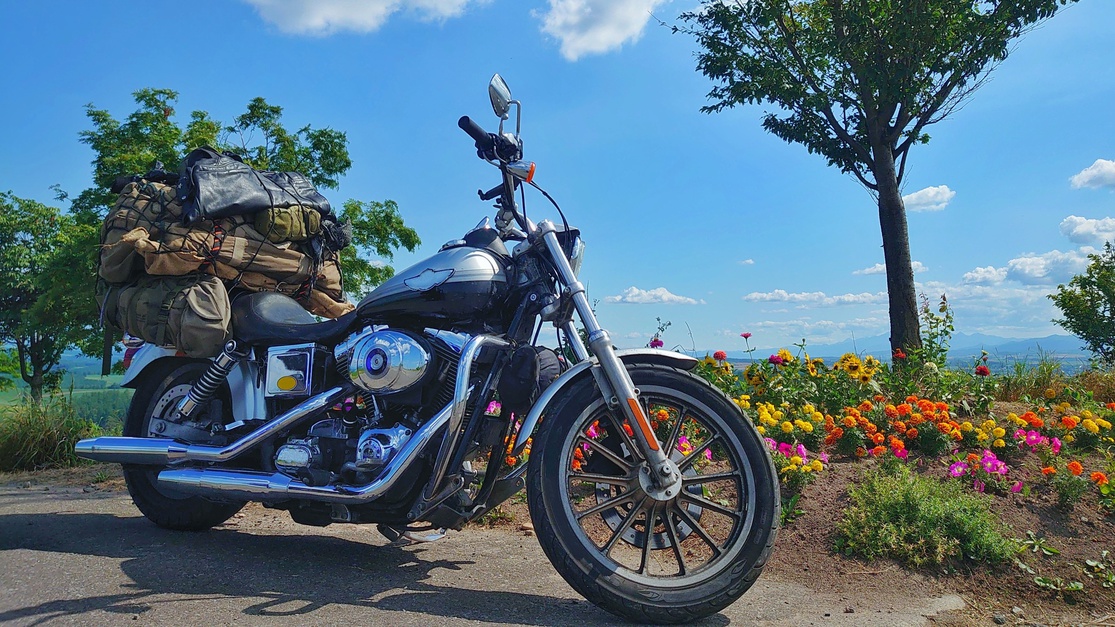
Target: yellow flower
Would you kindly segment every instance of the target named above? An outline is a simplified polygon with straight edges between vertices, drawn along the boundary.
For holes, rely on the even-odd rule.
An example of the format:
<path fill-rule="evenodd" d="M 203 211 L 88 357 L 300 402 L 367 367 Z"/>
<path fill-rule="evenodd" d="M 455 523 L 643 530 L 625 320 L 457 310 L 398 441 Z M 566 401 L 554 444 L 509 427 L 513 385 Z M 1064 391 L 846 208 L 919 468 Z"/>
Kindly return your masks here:
<path fill-rule="evenodd" d="M 960 430 L 963 432 L 968 432 L 972 431 L 974 427 L 970 421 L 966 421 L 960 424 Z M 983 428 L 986 429 L 986 427 Z"/>
<path fill-rule="evenodd" d="M 802 413 L 807 414 L 812 414 L 816 411 L 814 406 L 810 404 L 806 404 L 802 409 Z"/>
<path fill-rule="evenodd" d="M 811 417 L 811 420 L 816 423 L 820 423 L 824 421 L 824 415 L 820 412 L 814 412 Z"/>
<path fill-rule="evenodd" d="M 813 424 L 802 420 L 795 420 L 793 424 L 804 432 L 807 433 L 812 433 L 814 429 Z"/>
<path fill-rule="evenodd" d="M 774 414 L 773 415 L 774 419 L 778 421 L 782 421 L 784 414 L 781 410 L 777 410 L 772 413 Z"/>
<path fill-rule="evenodd" d="M 1046 388 L 1044 392 L 1044 396 L 1048 399 L 1052 399 L 1056 397 L 1057 393 L 1053 388 Z"/>
<path fill-rule="evenodd" d="M 1064 442 L 1070 444 L 1074 442 L 1076 437 L 1072 434 L 1066 434 L 1063 439 Z"/>
<path fill-rule="evenodd" d="M 1081 417 L 1085 419 L 1092 419 L 1094 418 L 1094 414 L 1089 410 L 1088 409 L 1084 409 L 1081 413 Z"/>
<path fill-rule="evenodd" d="M 996 438 L 1003 438 L 1006 433 L 1005 429 L 999 427 L 995 427 L 992 431 L 992 435 Z"/>
<path fill-rule="evenodd" d="M 984 421 L 981 425 L 981 429 L 985 431 L 989 431 L 995 428 L 996 424 L 994 420 L 989 419 Z"/>
<path fill-rule="evenodd" d="M 995 439 L 991 445 L 995 448 L 1002 448 L 1006 445 L 1004 440 L 1000 438 L 999 439 Z"/>
<path fill-rule="evenodd" d="M 988 440 L 989 438 L 988 434 L 982 431 L 977 431 L 977 441 L 983 442 L 984 441 Z"/>
<path fill-rule="evenodd" d="M 818 459 L 814 459 L 809 465 L 815 472 L 819 472 L 823 470 L 822 462 Z"/>
<path fill-rule="evenodd" d="M 788 433 L 792 432 L 794 428 L 791 422 L 786 421 L 782 422 L 780 428 L 784 433 Z"/>
<path fill-rule="evenodd" d="M 808 473 L 812 471 L 812 470 L 811 466 L 807 465 L 805 465 L 801 467 L 801 472 L 806 473 Z"/>
<path fill-rule="evenodd" d="M 787 365 L 794 361 L 794 355 L 788 350 L 782 347 L 776 354 L 782 359 L 783 363 Z"/>
<path fill-rule="evenodd" d="M 764 426 L 761 425 L 757 427 L 757 430 L 760 435 L 764 435 L 766 434 L 766 430 Z"/>
<path fill-rule="evenodd" d="M 1112 423 L 1102 418 L 1096 418 L 1095 421 L 1097 425 L 1104 429 L 1112 429 Z"/>
<path fill-rule="evenodd" d="M 1099 434 L 1099 427 L 1094 420 L 1090 419 L 1086 419 L 1081 422 L 1081 426 L 1088 431 L 1093 434 Z"/>
<path fill-rule="evenodd" d="M 798 465 L 802 464 L 802 459 L 799 455 L 795 455 L 790 458 L 790 460 L 791 464 L 796 465 Z"/>

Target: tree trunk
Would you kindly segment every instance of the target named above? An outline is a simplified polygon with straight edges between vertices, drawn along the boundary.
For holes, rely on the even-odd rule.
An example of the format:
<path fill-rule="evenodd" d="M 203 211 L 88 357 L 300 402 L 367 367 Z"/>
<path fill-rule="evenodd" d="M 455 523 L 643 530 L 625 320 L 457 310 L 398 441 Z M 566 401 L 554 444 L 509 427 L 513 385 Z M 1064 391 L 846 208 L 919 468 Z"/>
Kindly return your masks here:
<path fill-rule="evenodd" d="M 890 325 L 890 339 L 892 352 L 897 349 L 909 350 L 921 347 L 919 322 L 905 209 L 899 189 L 893 151 L 886 147 L 874 151 L 875 163 L 874 174 L 878 190 L 878 206 L 886 270 Z"/>

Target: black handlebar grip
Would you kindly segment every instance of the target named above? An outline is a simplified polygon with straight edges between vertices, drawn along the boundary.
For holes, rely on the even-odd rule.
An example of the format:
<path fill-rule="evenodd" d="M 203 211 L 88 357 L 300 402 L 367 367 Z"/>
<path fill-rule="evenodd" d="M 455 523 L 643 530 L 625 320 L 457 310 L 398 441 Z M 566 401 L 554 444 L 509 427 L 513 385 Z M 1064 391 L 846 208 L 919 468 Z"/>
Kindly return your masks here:
<path fill-rule="evenodd" d="M 486 131 L 467 116 L 462 116 L 458 122 L 458 126 L 475 140 L 477 148 L 484 151 L 490 151 L 494 143 L 492 138 Z"/>

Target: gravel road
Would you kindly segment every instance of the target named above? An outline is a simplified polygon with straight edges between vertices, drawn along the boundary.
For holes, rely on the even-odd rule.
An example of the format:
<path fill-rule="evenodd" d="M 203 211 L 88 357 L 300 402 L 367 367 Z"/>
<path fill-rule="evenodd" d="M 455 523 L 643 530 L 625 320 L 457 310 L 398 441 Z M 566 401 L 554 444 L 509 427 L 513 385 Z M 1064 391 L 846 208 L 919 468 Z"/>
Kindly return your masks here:
<path fill-rule="evenodd" d="M 251 505 L 223 526 L 205 533 L 170 532 L 157 528 L 142 517 L 121 490 L 28 483 L 0 487 L 0 624 L 37 625 L 205 624 L 210 625 L 470 625 L 483 624 L 588 626 L 622 624 L 579 597 L 552 569 L 532 536 L 509 530 L 467 529 L 435 543 L 393 547 L 370 526 L 335 525 L 320 529 L 293 524 L 285 514 Z M 878 626 L 924 625 L 936 613 L 964 606 L 957 596 L 914 599 L 893 595 L 856 596 L 832 591 L 822 576 L 811 588 L 765 575 L 739 602 L 700 624 Z"/>

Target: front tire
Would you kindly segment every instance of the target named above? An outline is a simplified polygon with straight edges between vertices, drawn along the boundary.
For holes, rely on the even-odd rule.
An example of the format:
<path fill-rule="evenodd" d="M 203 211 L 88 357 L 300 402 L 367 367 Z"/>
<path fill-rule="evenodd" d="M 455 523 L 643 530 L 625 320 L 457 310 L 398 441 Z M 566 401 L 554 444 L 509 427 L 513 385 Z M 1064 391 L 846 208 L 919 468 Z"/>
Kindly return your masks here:
<path fill-rule="evenodd" d="M 192 496 L 166 490 L 158 486 L 157 476 L 162 467 L 123 465 L 123 472 L 126 485 L 135 505 L 150 520 L 160 527 L 176 530 L 197 531 L 208 529 L 226 521 L 243 508 L 245 502 L 219 503 L 197 496 Z M 123 434 L 132 437 L 162 437 L 152 430 L 152 420 L 169 418 L 189 388 L 208 368 L 208 362 L 174 360 L 161 365 L 157 365 L 141 376 L 126 415 Z M 204 417 L 210 412 L 221 411 L 226 418 L 230 407 L 227 390 L 225 386 L 206 406 L 199 409 L 199 416 Z"/>
<path fill-rule="evenodd" d="M 529 508 L 543 550 L 562 577 L 589 601 L 614 614 L 637 622 L 676 623 L 691 621 L 716 613 L 739 598 L 755 582 L 773 549 L 780 513 L 777 475 L 760 435 L 729 398 L 701 379 L 673 368 L 640 365 L 628 368 L 644 411 L 651 417 L 657 436 L 683 474 L 682 489 L 671 498 L 653 489 L 648 494 L 642 461 L 623 417 L 608 407 L 591 376 L 574 383 L 542 423 L 528 473 Z"/>

